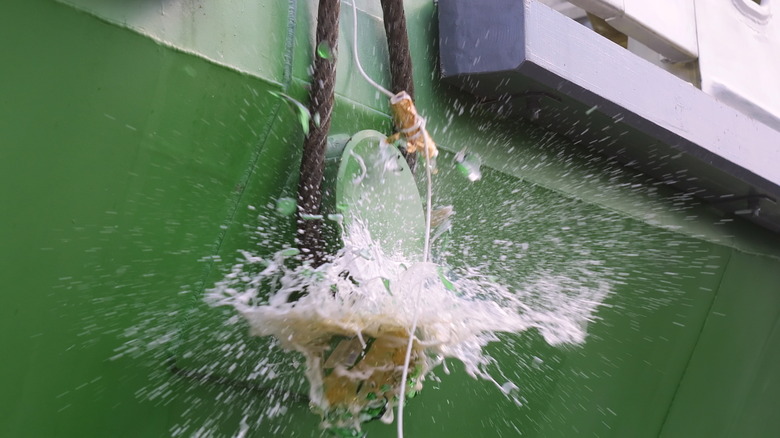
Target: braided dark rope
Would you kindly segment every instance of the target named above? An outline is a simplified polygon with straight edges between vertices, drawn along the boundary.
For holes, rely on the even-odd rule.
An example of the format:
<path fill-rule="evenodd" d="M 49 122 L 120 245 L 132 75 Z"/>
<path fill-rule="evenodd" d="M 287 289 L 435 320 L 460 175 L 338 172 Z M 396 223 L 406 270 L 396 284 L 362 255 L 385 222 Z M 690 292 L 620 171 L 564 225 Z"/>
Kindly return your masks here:
<path fill-rule="evenodd" d="M 310 98 L 309 109 L 311 116 L 308 133 L 304 142 L 297 197 L 298 203 L 297 219 L 298 245 L 305 260 L 309 260 L 315 268 L 324 262 L 325 250 L 321 235 L 322 219 L 303 219 L 303 215 L 320 215 L 322 198 L 321 189 L 328 132 L 330 127 L 333 107 L 336 72 L 336 57 L 340 4 L 340 0 L 319 0 L 316 34 L 316 48 L 328 45 L 330 56 L 322 57 L 315 53 L 314 72 L 309 96 Z"/>
<path fill-rule="evenodd" d="M 381 0 L 384 25 L 388 46 L 391 74 L 392 90 L 395 94 L 405 90 L 413 100 L 414 98 L 414 90 L 413 73 L 405 15 L 403 5 L 403 0 Z M 408 154 L 403 150 L 406 160 L 413 171 L 416 164 L 416 154 Z"/>

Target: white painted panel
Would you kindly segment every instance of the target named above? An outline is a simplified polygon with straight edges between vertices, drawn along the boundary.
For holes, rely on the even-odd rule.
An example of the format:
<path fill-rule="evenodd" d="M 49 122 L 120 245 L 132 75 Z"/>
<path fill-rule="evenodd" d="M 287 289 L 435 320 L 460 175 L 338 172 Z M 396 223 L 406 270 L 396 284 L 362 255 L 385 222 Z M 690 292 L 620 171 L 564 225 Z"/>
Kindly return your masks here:
<path fill-rule="evenodd" d="M 698 55 L 694 0 L 571 0 L 572 3 L 604 19 L 617 29 L 656 51 L 668 59 L 675 62 L 682 62 L 695 60 Z"/>
<path fill-rule="evenodd" d="M 566 16 L 573 19 L 577 20 L 581 18 L 585 17 L 586 13 L 583 9 L 578 7 L 566 0 L 539 0 L 539 2 L 548 6 Z"/>
<path fill-rule="evenodd" d="M 695 60 L 698 56 L 698 52 L 694 0 L 625 0 L 625 6 L 624 15 L 610 22 L 613 26 L 658 52 L 669 60 L 677 62 Z"/>
<path fill-rule="evenodd" d="M 780 131 L 780 19 L 776 16 L 780 11 L 780 2 L 764 0 L 760 6 L 751 0 L 696 0 L 696 13 L 699 42 L 702 89 L 719 100 Z"/>
<path fill-rule="evenodd" d="M 623 15 L 625 9 L 624 4 L 624 0 L 570 0 L 570 2 L 601 18 L 608 19 Z"/>

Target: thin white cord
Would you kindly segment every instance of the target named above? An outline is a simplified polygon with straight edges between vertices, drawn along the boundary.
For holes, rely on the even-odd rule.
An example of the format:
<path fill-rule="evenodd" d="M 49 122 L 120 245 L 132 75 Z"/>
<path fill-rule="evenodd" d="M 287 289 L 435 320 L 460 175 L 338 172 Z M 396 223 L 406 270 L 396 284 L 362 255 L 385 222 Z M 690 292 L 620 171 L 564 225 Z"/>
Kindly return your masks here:
<path fill-rule="evenodd" d="M 419 121 L 420 129 L 419 133 L 423 135 L 423 141 L 424 147 L 427 189 L 426 194 L 426 215 L 424 249 L 424 262 L 430 261 L 430 239 L 432 215 L 432 179 L 430 158 L 429 151 L 428 136 L 425 135 L 426 129 L 426 121 L 422 117 L 418 115 L 417 118 Z"/>
<path fill-rule="evenodd" d="M 403 416 L 405 400 L 406 381 L 411 358 L 411 351 L 413 346 L 418 320 L 422 285 L 418 290 L 415 302 L 413 320 L 406 351 L 401 379 L 401 388 L 399 397 L 397 427 L 397 434 L 398 438 L 403 438 Z M 426 175 L 427 181 L 426 204 L 426 218 L 425 237 L 423 261 L 428 262 L 430 258 L 430 230 L 432 211 L 432 179 L 429 155 L 428 151 L 429 145 L 428 146 L 427 136 L 424 136 L 424 148 Z M 425 130 L 425 120 L 419 116 L 421 130 Z"/>
<path fill-rule="evenodd" d="M 421 291 L 419 289 L 415 305 L 413 322 L 407 347 L 401 381 L 401 390 L 399 396 L 397 428 L 397 434 L 398 438 L 403 438 L 404 435 L 403 430 L 403 418 L 406 383 L 411 356 L 411 352 L 413 345 L 418 318 L 418 307 L 419 309 Z"/>
<path fill-rule="evenodd" d="M 356 0 L 352 0 L 351 4 L 353 12 L 353 56 L 358 70 L 365 80 L 382 93 L 391 98 L 395 95 L 393 94 L 370 78 L 363 69 L 359 59 L 358 50 L 358 34 L 357 15 Z"/>
<path fill-rule="evenodd" d="M 413 321 L 405 356 L 403 369 L 401 379 L 401 388 L 399 396 L 398 415 L 397 425 L 398 429 L 398 438 L 403 438 L 403 419 L 404 403 L 406 391 L 406 382 L 418 320 L 418 313 L 421 295 L 421 290 L 418 290 L 414 311 Z M 427 194 L 426 217 L 423 261 L 428 262 L 430 258 L 430 237 L 432 189 L 432 179 L 429 158 L 427 137 L 424 137 L 424 152 L 426 160 Z M 351 4 L 353 12 L 353 55 L 358 71 L 368 83 L 388 97 L 392 99 L 395 95 L 370 78 L 363 69 L 359 59 L 358 48 L 358 30 L 356 0 L 352 0 Z M 417 115 L 416 126 L 408 129 L 414 130 L 419 126 L 421 130 L 425 130 L 425 120 L 421 117 Z"/>
<path fill-rule="evenodd" d="M 353 179 L 353 184 L 357 185 L 363 181 L 367 175 L 367 168 L 365 163 L 361 156 L 357 155 L 351 149 L 350 154 L 359 164 L 361 170 L 361 174 Z"/>

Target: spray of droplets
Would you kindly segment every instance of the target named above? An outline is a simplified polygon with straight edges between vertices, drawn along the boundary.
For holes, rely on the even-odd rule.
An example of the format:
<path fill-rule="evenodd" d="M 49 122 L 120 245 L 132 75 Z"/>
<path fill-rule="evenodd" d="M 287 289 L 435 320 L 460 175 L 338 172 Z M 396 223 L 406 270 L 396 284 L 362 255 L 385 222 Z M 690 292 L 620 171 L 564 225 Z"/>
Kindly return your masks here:
<path fill-rule="evenodd" d="M 406 393 L 413 395 L 422 388 L 427 375 L 446 359 L 455 359 L 463 363 L 469 375 L 494 382 L 499 390 L 511 395 L 517 384 L 496 379 L 487 371 L 494 361 L 484 350 L 501 332 L 518 333 L 535 327 L 551 345 L 584 341 L 587 324 L 610 291 L 609 283 L 600 280 L 582 281 L 583 276 L 595 277 L 583 265 L 580 279 L 543 273 L 528 279 L 521 290 L 511 290 L 474 269 L 450 270 L 446 266 L 409 260 L 398 254 L 385 254 L 366 229 L 357 221 L 344 232 L 344 246 L 329 262 L 315 269 L 295 261 L 295 250 L 281 250 L 271 257 L 259 257 L 249 252 L 242 252 L 242 259 L 208 295 L 207 301 L 214 306 L 230 306 L 249 323 L 251 336 L 274 337 L 285 349 L 302 354 L 306 365 L 310 402 L 322 416 L 324 428 L 359 431 L 362 422 L 375 418 L 392 421 L 393 409 L 398 400 L 398 386 L 407 384 Z M 399 380 L 402 365 L 391 360 L 369 367 L 356 365 L 377 340 L 388 343 L 382 347 L 391 355 L 405 345 L 413 320 L 418 293 L 420 298 L 416 323 L 414 371 L 406 383 Z M 344 379 L 372 384 L 349 387 L 350 396 L 334 395 L 333 385 L 345 386 Z M 333 381 L 332 375 L 341 376 L 341 380 Z"/>

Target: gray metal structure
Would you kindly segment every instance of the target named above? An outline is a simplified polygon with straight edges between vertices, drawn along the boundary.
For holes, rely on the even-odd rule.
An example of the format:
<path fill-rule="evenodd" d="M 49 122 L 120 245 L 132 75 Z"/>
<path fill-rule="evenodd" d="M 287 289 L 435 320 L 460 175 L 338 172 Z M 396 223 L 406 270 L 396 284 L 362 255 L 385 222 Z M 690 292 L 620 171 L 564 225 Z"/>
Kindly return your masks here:
<path fill-rule="evenodd" d="M 523 112 L 535 122 L 568 135 L 578 142 L 619 160 L 722 210 L 746 218 L 780 233 L 780 139 L 779 132 L 720 102 L 698 89 L 535 0 L 438 0 L 439 16 L 441 69 L 444 80 L 478 96 L 509 116 Z"/>

